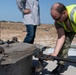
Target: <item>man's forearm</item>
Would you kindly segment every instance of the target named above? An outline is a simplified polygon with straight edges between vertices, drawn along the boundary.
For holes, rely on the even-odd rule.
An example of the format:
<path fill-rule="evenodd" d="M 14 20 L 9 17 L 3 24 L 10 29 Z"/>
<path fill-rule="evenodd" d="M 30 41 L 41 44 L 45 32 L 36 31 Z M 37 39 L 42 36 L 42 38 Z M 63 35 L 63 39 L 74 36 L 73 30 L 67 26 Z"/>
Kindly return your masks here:
<path fill-rule="evenodd" d="M 61 38 L 57 40 L 56 46 L 54 50 L 55 55 L 57 56 L 61 49 L 63 45 L 65 40 L 65 36 L 62 36 Z"/>

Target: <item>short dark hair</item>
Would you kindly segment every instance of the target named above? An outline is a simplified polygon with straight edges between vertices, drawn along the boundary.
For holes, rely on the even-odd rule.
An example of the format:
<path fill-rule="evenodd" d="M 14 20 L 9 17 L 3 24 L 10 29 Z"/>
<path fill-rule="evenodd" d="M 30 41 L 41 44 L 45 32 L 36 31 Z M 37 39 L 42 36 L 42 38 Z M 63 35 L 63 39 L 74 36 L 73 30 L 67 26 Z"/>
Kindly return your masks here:
<path fill-rule="evenodd" d="M 65 9 L 66 11 L 66 8 L 64 4 L 57 2 L 59 5 L 58 7 L 57 5 L 56 11 L 61 14 Z"/>

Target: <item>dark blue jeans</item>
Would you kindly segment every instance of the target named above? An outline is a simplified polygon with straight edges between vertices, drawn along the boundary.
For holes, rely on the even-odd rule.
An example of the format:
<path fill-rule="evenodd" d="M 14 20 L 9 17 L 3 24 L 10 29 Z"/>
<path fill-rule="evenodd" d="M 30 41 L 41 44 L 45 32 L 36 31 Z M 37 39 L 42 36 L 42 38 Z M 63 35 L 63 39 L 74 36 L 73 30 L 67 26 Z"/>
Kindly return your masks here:
<path fill-rule="evenodd" d="M 26 25 L 27 32 L 26 37 L 25 37 L 23 42 L 26 43 L 28 43 L 33 44 L 35 36 L 36 31 L 36 27 L 38 26 L 35 25 Z"/>

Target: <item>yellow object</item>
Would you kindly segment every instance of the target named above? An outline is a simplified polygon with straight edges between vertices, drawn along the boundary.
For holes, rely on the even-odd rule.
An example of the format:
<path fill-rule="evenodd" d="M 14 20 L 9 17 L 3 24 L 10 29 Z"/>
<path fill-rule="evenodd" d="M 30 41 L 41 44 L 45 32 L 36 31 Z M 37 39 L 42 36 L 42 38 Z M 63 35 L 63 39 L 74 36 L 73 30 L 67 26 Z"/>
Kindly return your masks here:
<path fill-rule="evenodd" d="M 72 5 L 66 6 L 68 13 L 69 19 L 72 27 L 75 33 L 76 31 L 76 4 Z M 57 22 L 62 25 L 63 25 L 65 30 L 68 32 L 70 32 L 69 29 L 68 31 L 64 22 L 63 23 Z"/>

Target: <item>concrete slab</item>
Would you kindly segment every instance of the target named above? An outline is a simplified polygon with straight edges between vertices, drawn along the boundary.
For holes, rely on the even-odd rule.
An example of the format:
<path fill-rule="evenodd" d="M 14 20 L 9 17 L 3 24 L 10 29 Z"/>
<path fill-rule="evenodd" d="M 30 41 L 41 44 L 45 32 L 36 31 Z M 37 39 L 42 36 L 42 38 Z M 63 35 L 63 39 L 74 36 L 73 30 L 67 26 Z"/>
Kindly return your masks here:
<path fill-rule="evenodd" d="M 36 51 L 36 47 L 32 44 L 22 43 L 12 43 L 14 44 L 10 44 L 6 46 L 7 45 L 1 45 L 0 49 L 1 47 L 1 51 L 3 47 L 4 51 L 4 53 L 2 53 L 0 52 L 1 57 L 2 55 L 0 62 L 0 75 L 31 75 L 32 69 L 31 70 L 32 62 L 32 56 L 34 52 L 35 49 Z"/>
<path fill-rule="evenodd" d="M 14 44 L 9 44 L 9 46 L 8 47 L 4 45 L 0 45 L 4 48 L 5 52 L 4 50 L 5 56 L 4 56 L 1 58 L 5 60 L 1 60 L 0 64 L 3 65 L 9 64 L 13 64 L 26 57 L 33 54 L 35 49 L 37 48 L 34 46 L 35 45 L 24 43 L 12 43 Z"/>

